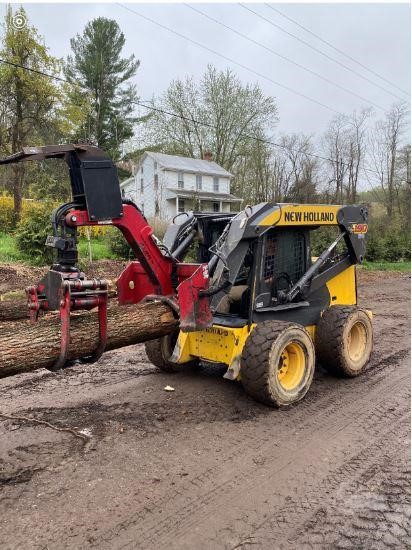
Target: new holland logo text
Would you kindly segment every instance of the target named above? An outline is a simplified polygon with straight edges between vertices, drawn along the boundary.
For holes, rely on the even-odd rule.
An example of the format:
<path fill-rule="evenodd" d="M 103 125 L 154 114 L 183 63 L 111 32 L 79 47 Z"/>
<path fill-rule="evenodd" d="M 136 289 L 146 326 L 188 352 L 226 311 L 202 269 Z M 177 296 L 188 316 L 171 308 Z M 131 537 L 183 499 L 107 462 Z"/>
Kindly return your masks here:
<path fill-rule="evenodd" d="M 335 214 L 332 212 L 314 212 L 308 211 L 306 212 L 285 212 L 284 216 L 285 222 L 294 222 L 298 223 L 305 222 L 312 222 L 316 223 L 321 222 L 334 222 L 335 218 Z"/>

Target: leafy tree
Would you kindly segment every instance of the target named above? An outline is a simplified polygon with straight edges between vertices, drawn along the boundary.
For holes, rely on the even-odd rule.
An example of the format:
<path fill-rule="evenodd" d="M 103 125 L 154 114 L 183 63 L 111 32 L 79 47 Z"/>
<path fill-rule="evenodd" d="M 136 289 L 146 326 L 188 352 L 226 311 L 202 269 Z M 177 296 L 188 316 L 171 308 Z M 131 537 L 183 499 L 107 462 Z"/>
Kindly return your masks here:
<path fill-rule="evenodd" d="M 248 139 L 245 135 L 261 136 L 277 122 L 277 108 L 273 98 L 265 96 L 257 84 L 243 84 L 231 70 L 219 71 L 214 67 L 209 65 L 200 83 L 196 84 L 192 78 L 173 81 L 164 95 L 157 100 L 153 100 L 153 105 L 156 109 L 148 120 L 146 125 L 148 142 L 161 144 L 162 151 L 196 158 L 203 157 L 206 152 L 211 151 L 214 160 L 228 170 L 232 170 L 239 159 L 247 154 L 255 140 Z M 166 112 L 176 113 L 180 117 L 170 116 Z"/>
<path fill-rule="evenodd" d="M 34 27 L 27 24 L 20 29 L 13 25 L 13 10 L 8 6 L 5 19 L 3 37 L 1 43 L 0 57 L 8 63 L 0 63 L 0 148 L 2 155 L 16 152 L 31 142 L 38 144 L 43 142 L 44 137 L 53 125 L 57 116 L 57 107 L 61 98 L 61 90 L 51 78 L 39 73 L 43 72 L 57 76 L 60 69 L 60 62 L 55 58 L 50 56 L 42 38 Z M 6 186 L 13 195 L 16 220 L 20 219 L 23 192 L 27 184 L 30 170 L 25 164 L 15 164 L 9 169 Z M 26 13 L 22 7 L 14 15 L 20 15 L 22 19 L 27 21 Z M 24 70 L 20 65 L 32 71 Z"/>
<path fill-rule="evenodd" d="M 117 160 L 120 156 L 122 144 L 133 135 L 133 126 L 137 120 L 133 115 L 134 108 L 133 103 L 137 98 L 135 85 L 126 83 L 136 74 L 139 63 L 132 54 L 129 58 L 122 58 L 121 54 L 125 43 L 125 38 L 116 21 L 100 17 L 93 20 L 87 24 L 82 34 L 70 40 L 73 55 L 68 57 L 65 70 L 66 78 L 72 83 L 78 83 L 83 90 L 88 90 L 91 99 L 89 111 L 83 121 L 77 126 L 77 134 L 79 138 L 87 138 L 95 143 Z"/>

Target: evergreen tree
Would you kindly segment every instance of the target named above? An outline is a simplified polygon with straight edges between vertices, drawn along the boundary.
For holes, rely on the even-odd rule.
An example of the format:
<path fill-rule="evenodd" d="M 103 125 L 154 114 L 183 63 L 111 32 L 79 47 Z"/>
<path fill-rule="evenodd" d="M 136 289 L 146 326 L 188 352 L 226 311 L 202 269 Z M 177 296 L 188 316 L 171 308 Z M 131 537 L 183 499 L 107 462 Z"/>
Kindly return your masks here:
<path fill-rule="evenodd" d="M 135 85 L 126 82 L 136 74 L 139 63 L 132 54 L 129 58 L 122 58 L 121 54 L 125 43 L 125 38 L 116 21 L 100 17 L 88 23 L 82 34 L 70 40 L 73 55 L 68 57 L 65 71 L 67 79 L 71 82 L 79 84 L 82 88 L 89 91 L 92 99 L 91 112 L 87 115 L 86 120 L 78 129 L 79 138 L 87 136 L 90 140 L 110 154 L 113 158 L 118 159 L 121 153 L 121 145 L 133 135 L 133 125 L 137 120 L 133 115 L 134 108 L 133 103 L 137 98 Z"/>

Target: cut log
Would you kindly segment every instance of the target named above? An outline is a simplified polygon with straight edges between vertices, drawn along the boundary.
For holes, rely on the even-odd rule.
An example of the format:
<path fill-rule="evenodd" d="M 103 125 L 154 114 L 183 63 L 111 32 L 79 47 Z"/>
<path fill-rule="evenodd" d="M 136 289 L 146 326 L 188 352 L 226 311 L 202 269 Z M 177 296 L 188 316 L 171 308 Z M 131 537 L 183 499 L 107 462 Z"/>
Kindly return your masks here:
<path fill-rule="evenodd" d="M 41 368 L 51 368 L 60 355 L 61 330 L 59 316 L 41 318 L 35 325 L 26 320 L 12 321 L 0 325 L 0 377 Z M 154 339 L 170 333 L 178 327 L 178 323 L 169 307 L 159 302 L 124 306 L 113 306 L 108 309 L 108 341 L 105 349 L 109 350 Z M 99 330 L 97 312 L 83 312 L 71 315 L 71 333 L 68 359 L 72 360 L 90 356 L 97 347 L 99 340 Z"/>
<path fill-rule="evenodd" d="M 27 299 L 19 299 L 21 300 L 0 301 L 0 322 L 16 320 L 25 318 L 28 319 L 28 315 Z"/>
<path fill-rule="evenodd" d="M 25 291 L 21 290 L 22 291 L 14 291 L 0 296 L 0 322 L 11 321 L 22 319 L 28 319 L 28 315 L 27 299 Z M 109 300 L 113 298 L 117 297 L 116 281 L 108 280 L 108 296 Z M 42 315 L 41 311 L 40 315 Z"/>

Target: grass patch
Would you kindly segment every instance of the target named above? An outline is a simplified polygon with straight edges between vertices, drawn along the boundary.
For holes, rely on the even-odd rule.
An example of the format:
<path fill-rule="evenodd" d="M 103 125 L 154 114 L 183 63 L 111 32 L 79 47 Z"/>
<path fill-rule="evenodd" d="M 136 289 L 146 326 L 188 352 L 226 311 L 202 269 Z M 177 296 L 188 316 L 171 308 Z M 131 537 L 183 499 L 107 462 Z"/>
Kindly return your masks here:
<path fill-rule="evenodd" d="M 23 261 L 27 262 L 30 260 L 19 250 L 18 250 L 15 237 L 9 234 L 0 231 L 0 263 L 7 263 L 19 261 Z"/>
<path fill-rule="evenodd" d="M 93 261 L 105 259 L 116 259 L 116 257 L 110 250 L 107 241 L 103 239 L 92 239 L 91 242 L 92 259 Z M 85 262 L 89 262 L 89 251 L 87 239 L 81 238 L 79 241 L 78 246 L 79 260 Z"/>
<path fill-rule="evenodd" d="M 0 263 L 23 262 L 30 265 L 39 265 L 36 262 L 36 258 L 28 256 L 23 253 L 17 248 L 16 239 L 14 236 L 0 231 Z M 107 242 L 103 239 L 92 239 L 91 242 L 92 257 L 93 261 L 105 259 L 116 259 L 116 257 L 110 250 Z M 80 238 L 78 243 L 79 261 L 86 264 L 89 260 L 89 254 L 88 243 L 85 238 Z"/>
<path fill-rule="evenodd" d="M 410 272 L 411 268 L 411 262 L 404 261 L 400 262 L 370 262 L 366 261 L 362 264 L 362 268 L 368 271 L 389 271 L 406 272 Z"/>

